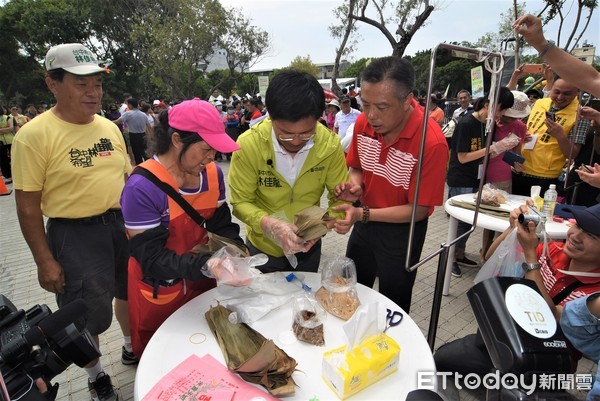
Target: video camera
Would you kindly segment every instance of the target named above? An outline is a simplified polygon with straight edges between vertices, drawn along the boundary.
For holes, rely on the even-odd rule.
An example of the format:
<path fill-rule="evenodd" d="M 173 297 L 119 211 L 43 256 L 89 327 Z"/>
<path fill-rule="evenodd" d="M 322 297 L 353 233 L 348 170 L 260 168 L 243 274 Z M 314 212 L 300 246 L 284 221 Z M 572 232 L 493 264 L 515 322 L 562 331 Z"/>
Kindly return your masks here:
<path fill-rule="evenodd" d="M 87 328 L 81 331 L 74 324 L 88 308 L 83 300 L 77 300 L 63 307 L 53 314 L 47 305 L 36 305 L 27 311 L 17 309 L 4 295 L 0 294 L 0 370 L 10 399 L 24 401 L 55 400 L 59 384 L 51 385 L 50 380 L 65 370 L 72 362 L 81 368 L 101 355 Z M 42 396 L 34 383 L 37 378 L 43 379 L 49 391 Z M 7 394 L 0 393 L 0 400 L 4 400 Z"/>

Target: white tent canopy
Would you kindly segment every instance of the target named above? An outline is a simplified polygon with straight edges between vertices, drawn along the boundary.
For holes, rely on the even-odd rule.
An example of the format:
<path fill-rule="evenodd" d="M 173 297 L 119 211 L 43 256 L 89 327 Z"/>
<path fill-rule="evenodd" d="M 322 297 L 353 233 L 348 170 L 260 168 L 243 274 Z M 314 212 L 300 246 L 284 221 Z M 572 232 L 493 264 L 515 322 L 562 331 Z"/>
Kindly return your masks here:
<path fill-rule="evenodd" d="M 342 88 L 352 85 L 356 86 L 357 78 L 337 78 L 336 81 L 339 87 Z M 320 85 L 324 88 L 332 89 L 331 88 L 331 78 L 327 79 L 319 79 L 318 81 Z"/>

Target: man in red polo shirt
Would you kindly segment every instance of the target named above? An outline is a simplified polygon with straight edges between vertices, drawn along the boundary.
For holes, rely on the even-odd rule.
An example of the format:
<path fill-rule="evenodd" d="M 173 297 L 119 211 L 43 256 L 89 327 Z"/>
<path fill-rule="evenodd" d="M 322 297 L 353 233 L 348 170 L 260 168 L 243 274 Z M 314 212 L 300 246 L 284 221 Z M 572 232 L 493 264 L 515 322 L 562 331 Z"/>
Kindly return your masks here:
<path fill-rule="evenodd" d="M 419 260 L 427 229 L 428 218 L 433 212 L 434 206 L 442 204 L 448 157 L 448 147 L 440 127 L 432 119 L 428 119 L 421 183 L 417 205 L 413 204 L 424 114 L 424 110 L 413 97 L 414 71 L 409 61 L 397 57 L 384 57 L 371 62 L 362 73 L 361 93 L 363 104 L 363 112 L 356 121 L 353 138 L 347 157 L 347 164 L 350 168 L 350 181 L 336 186 L 335 194 L 340 200 L 353 201 L 360 200 L 361 206 L 341 205 L 335 208 L 346 212 L 346 224 L 355 224 L 347 246 L 346 256 L 355 261 L 359 283 L 372 287 L 376 276 L 380 277 L 378 290 L 409 313 L 412 291 L 416 272 L 407 272 L 405 266 L 409 230 L 413 207 L 416 207 L 416 221 L 410 263 L 414 264 Z"/>

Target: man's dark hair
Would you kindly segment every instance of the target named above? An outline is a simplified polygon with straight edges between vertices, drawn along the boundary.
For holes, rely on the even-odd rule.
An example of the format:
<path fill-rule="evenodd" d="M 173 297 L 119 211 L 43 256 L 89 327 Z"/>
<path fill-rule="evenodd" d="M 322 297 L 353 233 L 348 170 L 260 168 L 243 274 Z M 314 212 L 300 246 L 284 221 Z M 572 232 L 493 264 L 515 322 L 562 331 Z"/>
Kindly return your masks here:
<path fill-rule="evenodd" d="M 308 117 L 312 117 L 316 119 L 320 118 L 325 108 L 325 97 L 323 89 L 315 77 L 305 72 L 293 69 L 287 69 L 274 76 L 269 85 L 266 92 L 265 102 L 270 116 L 273 120 L 282 120 L 295 122 Z"/>
<path fill-rule="evenodd" d="M 502 111 L 511 108 L 514 104 L 514 96 L 509 88 L 505 86 L 501 86 L 499 91 L 498 100 L 498 105 Z"/>
<path fill-rule="evenodd" d="M 133 98 L 129 98 L 128 100 L 127 98 L 127 104 L 128 104 L 133 108 L 138 108 L 138 100 Z"/>
<path fill-rule="evenodd" d="M 46 72 L 46 75 L 51 79 L 58 82 L 62 82 L 64 78 L 66 71 L 61 68 L 57 68 L 59 69 L 54 69 Z"/>
<path fill-rule="evenodd" d="M 133 96 L 130 93 L 126 92 L 123 95 L 123 99 L 126 101 Z"/>
<path fill-rule="evenodd" d="M 407 92 L 412 92 L 415 80 L 415 75 L 413 66 L 408 60 L 395 56 L 389 56 L 373 60 L 362 72 L 362 81 L 370 83 L 378 83 L 383 81 L 389 79 L 395 82 L 398 88 L 397 97 L 402 100 L 406 96 Z"/>
<path fill-rule="evenodd" d="M 508 87 L 502 86 L 499 90 L 497 106 L 498 106 L 500 110 L 505 110 L 512 107 L 514 103 L 514 96 Z M 489 95 L 486 93 L 483 97 L 477 98 L 474 103 L 474 111 L 478 111 L 482 109 L 489 101 Z"/>
<path fill-rule="evenodd" d="M 461 93 L 465 93 L 467 94 L 469 98 L 473 98 L 472 97 L 471 93 L 467 90 L 465 89 L 461 89 L 457 94 L 457 98 L 459 97 Z"/>

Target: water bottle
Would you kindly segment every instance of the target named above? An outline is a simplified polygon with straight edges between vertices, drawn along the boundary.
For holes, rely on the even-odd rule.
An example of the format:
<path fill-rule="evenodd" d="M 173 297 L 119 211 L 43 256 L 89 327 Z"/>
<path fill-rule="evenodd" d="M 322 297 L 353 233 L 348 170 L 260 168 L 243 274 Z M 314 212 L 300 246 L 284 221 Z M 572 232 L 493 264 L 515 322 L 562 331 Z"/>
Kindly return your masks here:
<path fill-rule="evenodd" d="M 550 184 L 549 188 L 544 194 L 542 214 L 548 218 L 552 218 L 554 211 L 555 206 L 557 197 L 556 184 Z"/>

